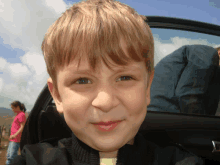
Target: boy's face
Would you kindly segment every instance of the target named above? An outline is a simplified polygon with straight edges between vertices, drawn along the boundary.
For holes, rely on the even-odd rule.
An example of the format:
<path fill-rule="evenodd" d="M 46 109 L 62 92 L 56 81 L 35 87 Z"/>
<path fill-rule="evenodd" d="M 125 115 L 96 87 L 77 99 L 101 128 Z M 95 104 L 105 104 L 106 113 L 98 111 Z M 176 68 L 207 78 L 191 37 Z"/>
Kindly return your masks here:
<path fill-rule="evenodd" d="M 107 152 L 116 151 L 134 138 L 146 116 L 147 110 L 147 106 L 150 102 L 150 85 L 147 85 L 148 78 L 150 78 L 152 83 L 153 74 L 149 77 L 144 62 L 134 62 L 125 67 L 119 66 L 113 67 L 114 70 L 110 70 L 104 63 L 99 64 L 97 72 L 93 72 L 86 60 L 82 60 L 77 70 L 77 62 L 72 62 L 57 73 L 57 81 L 58 91 L 53 90 L 53 83 L 51 79 L 48 79 L 48 85 L 56 104 L 58 111 L 64 114 L 65 121 L 70 128 L 79 139 L 91 147 L 99 151 Z M 111 121 L 114 123 L 101 123 L 99 122 L 108 122 Z M 115 121 L 120 121 L 116 123 Z"/>

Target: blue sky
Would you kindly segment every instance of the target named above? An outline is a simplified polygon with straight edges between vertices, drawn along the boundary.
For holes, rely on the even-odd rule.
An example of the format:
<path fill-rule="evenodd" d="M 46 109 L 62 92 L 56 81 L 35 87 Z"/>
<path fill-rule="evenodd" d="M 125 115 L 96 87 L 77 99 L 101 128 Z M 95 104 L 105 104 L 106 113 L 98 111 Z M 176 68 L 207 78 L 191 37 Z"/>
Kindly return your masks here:
<path fill-rule="evenodd" d="M 220 25 L 220 15 L 219 17 L 220 9 L 220 0 L 202 0 L 198 1 L 194 0 L 184 0 L 186 1 L 180 0 L 135 0 L 120 0 L 120 2 L 127 4 L 135 9 L 139 14 L 153 16 L 164 16 L 175 17 L 194 20 Z M 3 39 L 1 37 L 0 39 L 0 47 L 2 54 L 2 56 L 12 63 L 20 62 L 20 61 L 19 57 L 23 55 L 25 51 L 17 48 L 13 48 L 9 45 L 3 43 Z M 65 0 L 63 1 L 67 4 L 72 4 L 78 1 L 70 0 Z M 166 37 L 165 34 L 164 37 Z"/>
<path fill-rule="evenodd" d="M 139 14 L 146 15 L 165 16 L 182 18 L 195 20 L 204 22 L 213 23 L 220 25 L 219 15 L 220 11 L 220 1 L 218 0 L 118 0 L 121 2 L 127 4 L 135 9 Z M 67 4 L 69 3 L 71 4 L 77 1 L 68 0 L 64 0 Z"/>
<path fill-rule="evenodd" d="M 0 0 L 0 48 L 1 52 L 0 59 L 0 107 L 4 106 L 10 108 L 9 103 L 13 100 L 19 100 L 27 105 L 27 109 L 30 110 L 33 106 L 38 95 L 45 84 L 48 77 L 45 64 L 40 47 L 45 33 L 49 27 L 69 6 L 78 1 L 66 0 L 15 0 L 11 1 L 7 0 Z M 220 0 L 137 0 L 118 0 L 121 2 L 127 4 L 135 9 L 139 14 L 153 16 L 165 16 L 183 18 L 220 25 Z M 220 37 L 216 37 L 209 35 L 180 31 L 160 29 L 152 29 L 155 41 L 155 63 L 165 56 L 183 45 L 190 44 L 204 44 L 212 46 L 220 45 Z"/>
<path fill-rule="evenodd" d="M 120 2 L 127 4 L 135 9 L 138 13 L 143 15 L 158 16 L 164 16 L 175 17 L 194 20 L 220 25 L 220 15 L 219 17 L 220 9 L 220 0 L 202 0 L 198 1 L 194 0 L 184 0 L 186 1 L 180 0 L 120 0 Z M 1 37 L 0 39 L 0 46 L 1 52 L 4 52 L 2 56 L 7 58 L 9 62 L 15 63 L 20 61 L 19 57 L 24 54 L 24 50 L 15 49 L 11 48 L 11 46 L 3 43 L 3 39 Z M 67 4 L 72 4 L 78 1 L 70 0 L 65 0 L 63 1 Z"/>

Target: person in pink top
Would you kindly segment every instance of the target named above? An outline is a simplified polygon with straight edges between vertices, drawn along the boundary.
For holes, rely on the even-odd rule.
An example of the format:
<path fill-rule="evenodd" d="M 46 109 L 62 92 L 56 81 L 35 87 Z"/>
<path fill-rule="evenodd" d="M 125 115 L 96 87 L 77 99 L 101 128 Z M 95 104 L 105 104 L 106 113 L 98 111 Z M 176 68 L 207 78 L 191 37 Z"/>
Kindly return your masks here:
<path fill-rule="evenodd" d="M 11 133 L 9 139 L 9 144 L 8 148 L 7 153 L 6 165 L 9 165 L 14 158 L 18 155 L 18 151 L 20 146 L 21 135 L 24 128 L 24 127 L 26 120 L 25 112 L 26 110 L 25 105 L 18 101 L 15 101 L 11 103 L 11 107 L 14 113 L 15 111 L 16 115 L 14 118 L 11 128 Z"/>

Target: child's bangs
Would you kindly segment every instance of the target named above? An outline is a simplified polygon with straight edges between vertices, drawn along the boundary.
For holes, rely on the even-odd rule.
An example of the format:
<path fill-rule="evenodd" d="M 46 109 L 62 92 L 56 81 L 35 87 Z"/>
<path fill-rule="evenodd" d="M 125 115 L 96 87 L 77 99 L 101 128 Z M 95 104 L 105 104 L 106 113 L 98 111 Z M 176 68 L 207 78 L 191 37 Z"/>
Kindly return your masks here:
<path fill-rule="evenodd" d="M 42 48 L 46 63 L 48 72 L 52 79 L 56 82 L 56 73 L 58 70 L 63 68 L 73 61 L 78 62 L 78 67 L 81 60 L 87 60 L 92 69 L 96 69 L 102 60 L 110 69 L 116 65 L 126 65 L 131 62 L 136 62 L 145 61 L 148 72 L 153 71 L 153 66 L 154 46 L 152 33 L 148 25 L 144 22 L 144 18 L 140 15 L 136 14 L 134 10 L 125 6 L 121 6 L 121 4 L 113 5 L 111 1 L 98 4 L 84 4 L 84 6 L 76 5 L 72 8 L 68 9 L 49 29 L 42 44 Z"/>
<path fill-rule="evenodd" d="M 143 57 L 147 58 L 149 50 L 151 48 L 150 41 L 147 30 L 139 30 L 138 28 L 147 29 L 144 25 L 142 27 L 134 26 L 135 22 L 128 21 L 121 18 L 110 18 L 94 17 L 94 14 L 91 18 L 87 15 L 84 15 L 81 19 L 79 18 L 69 25 L 68 29 L 62 37 L 59 47 L 63 49 L 61 53 L 64 61 L 62 64 L 68 64 L 72 61 L 78 60 L 80 65 L 81 60 L 87 59 L 92 69 L 96 69 L 97 65 L 102 61 L 110 68 L 115 65 L 127 65 L 128 63 L 133 61 L 138 62 L 143 61 Z M 100 12 L 99 15 L 103 15 Z"/>

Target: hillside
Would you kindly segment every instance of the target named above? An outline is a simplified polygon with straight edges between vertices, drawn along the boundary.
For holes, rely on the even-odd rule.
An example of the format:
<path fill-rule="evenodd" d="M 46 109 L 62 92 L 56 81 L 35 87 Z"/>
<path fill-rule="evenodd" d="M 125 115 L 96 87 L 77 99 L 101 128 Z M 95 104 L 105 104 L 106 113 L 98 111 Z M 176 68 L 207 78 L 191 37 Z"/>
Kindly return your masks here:
<path fill-rule="evenodd" d="M 2 107 L 0 107 L 0 115 L 1 117 L 6 116 L 7 116 L 7 115 L 12 117 L 13 115 L 14 117 L 14 112 L 10 109 Z"/>

